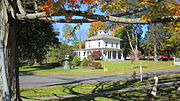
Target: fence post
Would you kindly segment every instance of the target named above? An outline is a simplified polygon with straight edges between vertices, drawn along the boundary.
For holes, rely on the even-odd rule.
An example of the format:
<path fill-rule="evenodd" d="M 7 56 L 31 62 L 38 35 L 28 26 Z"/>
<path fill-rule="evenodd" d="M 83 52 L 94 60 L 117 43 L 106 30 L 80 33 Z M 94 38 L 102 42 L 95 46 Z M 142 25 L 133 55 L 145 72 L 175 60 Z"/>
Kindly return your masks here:
<path fill-rule="evenodd" d="M 140 81 L 142 82 L 143 81 L 142 72 L 142 63 L 140 61 Z"/>
<path fill-rule="evenodd" d="M 155 79 L 154 84 L 152 88 L 151 94 L 154 96 L 158 95 L 157 94 L 157 89 L 158 81 L 158 77 L 155 76 L 154 79 L 154 81 Z"/>
<path fill-rule="evenodd" d="M 3 39 L 0 35 L 0 65 L 2 76 L 2 82 L 3 96 L 4 101 L 10 101 L 10 95 L 8 86 L 6 72 L 5 67 L 4 52 L 3 43 Z"/>

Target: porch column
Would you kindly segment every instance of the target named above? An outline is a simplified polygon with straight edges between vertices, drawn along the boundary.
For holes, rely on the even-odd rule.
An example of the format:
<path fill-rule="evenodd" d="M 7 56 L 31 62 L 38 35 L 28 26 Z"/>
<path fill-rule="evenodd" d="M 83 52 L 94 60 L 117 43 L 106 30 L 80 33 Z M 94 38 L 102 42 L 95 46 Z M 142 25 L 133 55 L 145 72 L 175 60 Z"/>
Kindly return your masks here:
<path fill-rule="evenodd" d="M 123 50 L 121 53 L 121 60 L 125 61 L 123 60 L 125 60 L 123 54 Z"/>
<path fill-rule="evenodd" d="M 101 49 L 102 56 L 102 60 L 105 60 L 105 56 L 104 51 L 105 50 Z"/>
<path fill-rule="evenodd" d="M 113 59 L 113 51 L 111 51 L 111 59 Z"/>
<path fill-rule="evenodd" d="M 117 50 L 116 53 L 116 59 L 118 59 L 118 55 L 119 55 Z"/>

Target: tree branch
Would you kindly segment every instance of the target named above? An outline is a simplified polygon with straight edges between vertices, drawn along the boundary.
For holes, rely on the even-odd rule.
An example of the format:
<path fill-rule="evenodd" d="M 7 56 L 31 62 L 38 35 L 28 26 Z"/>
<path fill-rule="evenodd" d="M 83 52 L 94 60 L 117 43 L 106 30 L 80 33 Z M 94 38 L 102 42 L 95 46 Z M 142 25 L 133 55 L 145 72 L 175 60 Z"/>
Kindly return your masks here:
<path fill-rule="evenodd" d="M 22 5 L 21 0 L 17 0 L 17 5 L 19 10 L 21 14 L 25 15 L 26 13 Z"/>
<path fill-rule="evenodd" d="M 140 8 L 138 9 L 133 11 L 129 11 L 121 13 L 122 14 L 116 14 L 110 16 L 120 17 L 128 15 L 130 15 L 142 12 L 143 11 L 147 10 L 147 8 Z"/>
<path fill-rule="evenodd" d="M 119 23 L 132 24 L 141 24 L 156 23 L 169 22 L 176 21 L 180 21 L 180 16 L 175 16 L 169 17 L 171 16 L 162 17 L 153 21 L 149 22 L 141 20 L 141 18 L 127 18 L 112 16 L 100 15 L 94 14 L 90 14 L 86 12 L 76 11 L 77 12 L 67 11 L 67 13 L 70 12 L 74 15 L 77 16 L 81 16 L 86 18 L 87 19 L 74 19 L 74 21 L 70 22 L 67 23 L 75 23 L 79 20 L 81 24 L 82 23 L 90 23 L 96 21 L 101 21 L 105 22 L 107 21 Z M 17 18 L 18 20 L 33 19 L 39 18 L 43 19 L 47 16 L 45 12 L 38 12 L 40 13 L 35 13 L 23 15 L 21 14 L 17 14 Z M 63 23 L 68 22 L 64 19 L 52 18 L 48 18 L 52 21 L 55 21 Z M 58 16 L 62 16 L 64 15 L 58 14 L 55 15 Z"/>
<path fill-rule="evenodd" d="M 45 18 L 40 18 L 38 19 L 45 20 L 46 20 L 54 22 L 67 23 L 91 23 L 96 21 L 98 20 L 88 19 L 72 19 L 72 21 L 69 21 L 65 19 L 56 18 L 52 17 L 47 17 L 49 18 L 43 17 Z"/>

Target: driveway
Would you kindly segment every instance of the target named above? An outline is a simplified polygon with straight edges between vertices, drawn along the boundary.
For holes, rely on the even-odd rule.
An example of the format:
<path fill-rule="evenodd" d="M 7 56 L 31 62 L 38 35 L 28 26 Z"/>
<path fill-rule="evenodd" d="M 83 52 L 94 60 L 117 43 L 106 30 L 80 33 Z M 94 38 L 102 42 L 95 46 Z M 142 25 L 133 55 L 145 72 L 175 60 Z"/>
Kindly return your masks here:
<path fill-rule="evenodd" d="M 50 86 L 63 85 L 71 84 L 84 83 L 93 83 L 97 82 L 110 81 L 125 80 L 132 79 L 132 74 L 117 74 L 113 75 L 29 75 L 21 76 L 19 77 L 20 81 L 20 88 L 25 88 L 42 87 Z M 180 73 L 180 67 L 179 69 L 167 70 L 152 72 L 143 73 L 143 77 L 151 77 L 156 75 L 171 74 L 175 74 Z M 137 77 L 139 77 L 138 74 Z"/>

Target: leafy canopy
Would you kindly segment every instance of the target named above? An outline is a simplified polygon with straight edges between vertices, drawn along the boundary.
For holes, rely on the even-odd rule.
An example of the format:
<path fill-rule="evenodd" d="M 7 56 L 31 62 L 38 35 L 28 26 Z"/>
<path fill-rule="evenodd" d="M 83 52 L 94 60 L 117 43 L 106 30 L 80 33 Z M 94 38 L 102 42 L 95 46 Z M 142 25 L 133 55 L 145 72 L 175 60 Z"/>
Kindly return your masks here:
<path fill-rule="evenodd" d="M 146 21 L 151 22 L 158 20 L 160 18 L 165 17 L 180 16 L 180 4 L 178 4 L 177 0 L 44 0 L 46 1 L 43 6 L 39 6 L 39 9 L 46 12 L 47 16 L 56 15 L 66 16 L 65 17 L 68 22 L 70 22 L 74 19 L 72 19 L 74 12 L 79 11 L 84 11 L 82 12 L 89 14 L 86 16 L 93 14 L 98 9 L 107 14 L 113 14 L 118 17 L 118 16 L 121 17 L 124 15 L 120 15 L 124 13 L 126 15 L 132 15 L 137 13 L 141 19 L 142 20 Z M 179 22 L 178 21 L 174 21 L 174 22 L 167 25 L 166 28 L 168 28 L 172 30 L 180 30 Z M 131 11 L 134 13 L 130 14 L 126 14 L 126 12 L 130 12 Z M 72 11 L 73 12 L 68 12 L 68 11 Z M 82 16 L 80 13 L 79 16 Z M 162 20 L 161 24 L 163 22 Z"/>
<path fill-rule="evenodd" d="M 108 29 L 108 25 L 104 22 L 99 21 L 95 22 L 94 22 L 90 24 L 90 28 L 87 30 L 89 30 L 89 34 L 86 35 L 89 36 L 89 37 L 97 35 L 97 31 L 102 30 L 107 30 Z"/>

